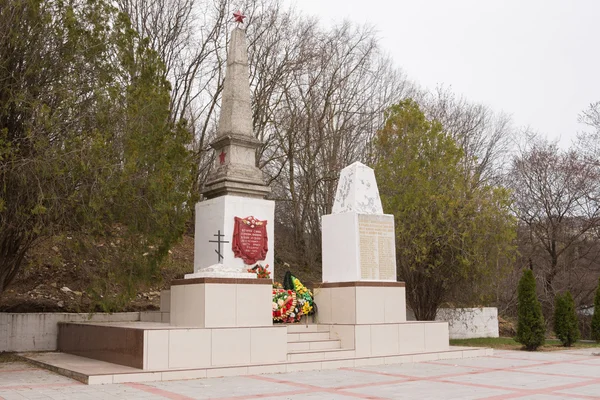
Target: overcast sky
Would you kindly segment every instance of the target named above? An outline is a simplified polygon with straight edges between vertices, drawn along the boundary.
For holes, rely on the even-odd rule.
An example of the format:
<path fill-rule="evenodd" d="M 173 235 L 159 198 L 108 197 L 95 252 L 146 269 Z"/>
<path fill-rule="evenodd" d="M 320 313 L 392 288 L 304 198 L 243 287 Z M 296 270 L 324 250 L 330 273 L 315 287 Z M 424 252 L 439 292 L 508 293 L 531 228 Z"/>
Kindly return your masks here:
<path fill-rule="evenodd" d="M 527 126 L 551 139 L 560 139 L 559 144 L 566 148 L 576 133 L 585 128 L 577 122 L 577 115 L 593 102 L 600 101 L 600 0 L 339 0 L 287 0 L 298 9 L 308 14 L 318 16 L 326 24 L 337 23 L 345 19 L 374 26 L 379 33 L 382 45 L 411 79 L 426 88 L 434 88 L 439 84 L 450 85 L 457 94 L 462 94 L 470 100 L 483 103 L 511 115 L 516 126 Z"/>

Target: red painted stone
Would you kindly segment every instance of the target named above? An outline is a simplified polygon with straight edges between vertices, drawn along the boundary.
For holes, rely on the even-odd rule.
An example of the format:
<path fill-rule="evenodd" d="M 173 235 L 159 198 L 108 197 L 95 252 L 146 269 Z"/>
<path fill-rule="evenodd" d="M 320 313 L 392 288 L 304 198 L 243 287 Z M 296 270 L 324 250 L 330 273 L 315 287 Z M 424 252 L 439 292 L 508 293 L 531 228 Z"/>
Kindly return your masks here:
<path fill-rule="evenodd" d="M 266 228 L 267 221 L 258 220 L 252 216 L 244 218 L 234 217 L 234 231 L 232 241 L 232 248 L 235 257 L 242 258 L 245 264 L 250 265 L 254 264 L 260 260 L 265 260 L 268 249 L 268 240 Z"/>
<path fill-rule="evenodd" d="M 221 165 L 225 163 L 225 158 L 227 153 L 226 153 L 222 150 L 220 154 L 219 155 L 220 163 Z"/>
<path fill-rule="evenodd" d="M 243 23 L 244 18 L 246 18 L 246 16 L 242 14 L 243 13 L 239 10 L 233 14 L 235 22 L 239 23 Z"/>

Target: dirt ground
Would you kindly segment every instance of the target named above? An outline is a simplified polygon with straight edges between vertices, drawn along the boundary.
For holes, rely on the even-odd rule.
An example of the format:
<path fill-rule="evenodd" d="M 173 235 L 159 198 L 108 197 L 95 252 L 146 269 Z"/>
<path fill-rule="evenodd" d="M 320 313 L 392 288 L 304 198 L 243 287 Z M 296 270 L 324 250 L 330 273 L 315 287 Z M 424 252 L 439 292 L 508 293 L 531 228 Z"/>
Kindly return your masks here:
<path fill-rule="evenodd" d="M 0 298 L 0 312 L 84 312 L 101 311 L 94 308 L 94 303 L 90 295 L 86 292 L 90 283 L 90 275 L 94 273 L 93 265 L 76 262 L 70 259 L 68 252 L 64 246 L 58 241 L 49 240 L 38 245 L 28 256 L 24 266 L 17 277 Z M 189 236 L 184 236 L 183 240 L 172 249 L 165 266 L 161 271 L 161 282 L 155 286 L 140 288 L 136 296 L 122 311 L 132 311 L 155 310 L 159 309 L 160 291 L 169 287 L 172 280 L 182 278 L 185 273 L 193 272 L 193 260 L 194 238 Z"/>
<path fill-rule="evenodd" d="M 70 252 L 64 238 L 48 240 L 38 244 L 27 256 L 24 266 L 15 280 L 0 297 L 0 312 L 95 312 L 104 311 L 94 301 L 89 291 L 92 278 L 98 272 L 92 260 L 84 260 Z M 168 258 L 161 269 L 160 283 L 150 287 L 141 287 L 134 299 L 122 308 L 114 311 L 135 311 L 158 310 L 160 301 L 160 291 L 169 288 L 172 280 L 183 278 L 184 274 L 193 272 L 194 244 L 194 237 L 186 234 L 181 242 L 172 248 Z M 314 282 L 320 282 L 320 274 L 307 267 L 291 266 L 281 261 L 277 265 L 275 280 L 282 283 L 285 271 L 289 270 L 310 288 L 314 288 Z"/>

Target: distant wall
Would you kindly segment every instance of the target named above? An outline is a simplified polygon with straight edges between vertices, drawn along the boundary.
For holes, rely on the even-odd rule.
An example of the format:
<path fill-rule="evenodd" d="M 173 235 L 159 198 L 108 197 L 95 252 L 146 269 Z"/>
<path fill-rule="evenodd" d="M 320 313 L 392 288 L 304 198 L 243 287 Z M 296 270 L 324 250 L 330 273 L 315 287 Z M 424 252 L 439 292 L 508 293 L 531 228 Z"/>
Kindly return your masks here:
<path fill-rule="evenodd" d="M 449 325 L 449 333 L 450 339 L 460 339 L 490 337 L 499 337 L 498 316 L 497 308 L 493 307 L 486 307 L 482 308 L 467 308 L 445 309 L 438 309 L 436 317 L 436 321 L 447 321 Z"/>
<path fill-rule="evenodd" d="M 52 351 L 57 350 L 58 322 L 83 322 L 87 321 L 100 322 L 119 322 L 140 321 L 140 312 L 128 312 L 111 314 L 99 313 L 94 314 L 82 313 L 0 313 L 0 352 L 8 351 L 13 352 L 38 351 Z"/>

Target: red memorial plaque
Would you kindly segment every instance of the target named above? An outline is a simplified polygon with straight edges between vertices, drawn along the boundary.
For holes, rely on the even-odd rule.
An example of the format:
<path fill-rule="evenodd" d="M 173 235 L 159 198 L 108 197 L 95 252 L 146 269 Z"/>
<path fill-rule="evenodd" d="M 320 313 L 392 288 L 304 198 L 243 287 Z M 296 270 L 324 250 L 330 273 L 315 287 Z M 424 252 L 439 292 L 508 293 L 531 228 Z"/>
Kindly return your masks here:
<path fill-rule="evenodd" d="M 232 247 L 235 257 L 242 258 L 245 264 L 251 265 L 260 260 L 265 260 L 268 249 L 268 241 L 266 227 L 267 221 L 258 220 L 252 216 L 244 218 L 234 217 L 235 222 L 232 243 Z"/>

